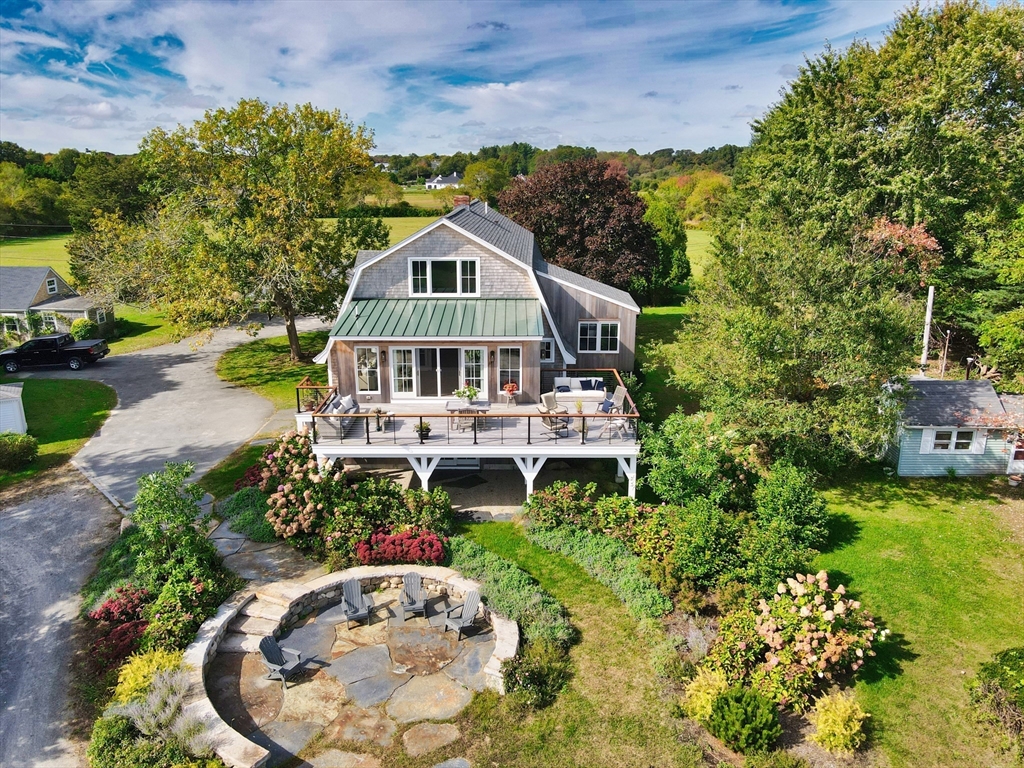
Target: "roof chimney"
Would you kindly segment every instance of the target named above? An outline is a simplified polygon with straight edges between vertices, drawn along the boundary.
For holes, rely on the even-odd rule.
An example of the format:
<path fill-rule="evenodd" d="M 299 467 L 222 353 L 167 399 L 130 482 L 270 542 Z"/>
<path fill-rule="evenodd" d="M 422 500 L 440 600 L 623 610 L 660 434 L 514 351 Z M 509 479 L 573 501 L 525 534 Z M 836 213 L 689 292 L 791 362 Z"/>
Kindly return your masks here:
<path fill-rule="evenodd" d="M 464 206 L 469 206 L 471 201 L 470 196 L 466 195 L 455 195 L 453 199 L 453 203 L 454 207 Z"/>

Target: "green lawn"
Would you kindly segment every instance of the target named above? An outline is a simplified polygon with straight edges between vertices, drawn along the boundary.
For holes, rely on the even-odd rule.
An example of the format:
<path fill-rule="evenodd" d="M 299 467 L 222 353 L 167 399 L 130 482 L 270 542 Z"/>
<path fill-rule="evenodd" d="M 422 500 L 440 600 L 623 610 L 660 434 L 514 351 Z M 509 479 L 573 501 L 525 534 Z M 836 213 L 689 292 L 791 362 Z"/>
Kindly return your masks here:
<path fill-rule="evenodd" d="M 1006 521 L 1024 515 L 1024 494 L 1010 490 L 1003 479 L 888 479 L 878 470 L 850 479 L 826 492 L 831 509 L 838 516 L 834 534 L 836 546 L 816 562 L 845 585 L 892 631 L 894 639 L 885 644 L 857 687 L 858 698 L 873 715 L 874 740 L 889 757 L 893 767 L 1004 766 L 1013 764 L 993 748 L 997 740 L 972 721 L 963 684 L 981 662 L 1000 650 L 1024 642 L 1024 550 L 1020 538 L 1013 539 Z"/>
<path fill-rule="evenodd" d="M 14 473 L 0 470 L 0 489 L 31 478 L 46 469 L 60 465 L 69 460 L 102 425 L 117 402 L 115 390 L 103 384 L 83 379 L 25 379 L 22 396 L 29 433 L 38 439 L 40 455 L 25 469 Z M 8 377 L 0 380 L 8 384 L 15 380 Z"/>
<path fill-rule="evenodd" d="M 295 387 L 303 377 L 309 375 L 315 382 L 326 383 L 326 367 L 310 362 L 293 363 L 290 359 L 288 339 L 281 337 L 259 339 L 236 347 L 224 353 L 218 361 L 215 371 L 220 378 L 236 385 L 246 387 L 271 401 L 278 409 L 295 408 Z M 303 354 L 307 361 L 323 349 L 330 334 L 327 330 L 299 334 Z"/>
<path fill-rule="evenodd" d="M 390 245 L 394 245 L 407 237 L 432 223 L 437 218 L 417 217 L 393 217 L 382 219 L 391 228 L 390 239 Z"/>
<path fill-rule="evenodd" d="M 65 246 L 70 235 L 63 234 L 53 236 L 30 238 L 23 238 L 0 241 L 0 266 L 22 266 L 51 267 L 66 280 L 70 280 L 69 255 Z"/>
<path fill-rule="evenodd" d="M 703 275 L 706 265 L 711 258 L 711 234 L 710 230 L 687 229 L 687 256 L 691 265 L 691 272 L 695 278 L 699 278 Z"/>
<path fill-rule="evenodd" d="M 427 209 L 436 209 L 440 213 L 441 207 L 440 203 L 435 199 L 431 191 L 421 188 L 419 189 L 403 189 L 403 200 L 418 208 Z"/>
<path fill-rule="evenodd" d="M 218 500 L 224 499 L 235 492 L 235 482 L 244 476 L 246 470 L 260 459 L 262 455 L 268 451 L 268 445 L 254 445 L 247 443 L 234 451 L 227 457 L 210 470 L 196 483 Z"/>
<path fill-rule="evenodd" d="M 697 748 L 679 741 L 675 722 L 669 717 L 667 704 L 659 699 L 658 688 L 648 663 L 649 651 L 636 637 L 636 625 L 615 595 L 566 558 L 533 545 L 524 538 L 514 523 L 485 523 L 465 526 L 463 534 L 528 571 L 543 587 L 566 607 L 573 623 L 581 632 L 581 641 L 570 650 L 575 674 L 567 690 L 549 708 L 527 716 L 518 716 L 484 698 L 465 712 L 461 724 L 470 746 L 468 757 L 474 765 L 510 765 L 543 768 L 565 766 L 701 766 Z"/>
<path fill-rule="evenodd" d="M 675 339 L 675 332 L 679 329 L 689 310 L 689 305 L 677 306 L 645 307 L 637 319 L 637 360 L 644 368 L 646 377 L 645 388 L 654 394 L 657 406 L 656 419 L 661 421 L 681 406 L 692 410 L 696 405 L 686 398 L 683 392 L 667 382 L 671 371 L 668 367 L 655 364 L 651 358 L 651 346 L 660 343 L 669 343 Z"/>

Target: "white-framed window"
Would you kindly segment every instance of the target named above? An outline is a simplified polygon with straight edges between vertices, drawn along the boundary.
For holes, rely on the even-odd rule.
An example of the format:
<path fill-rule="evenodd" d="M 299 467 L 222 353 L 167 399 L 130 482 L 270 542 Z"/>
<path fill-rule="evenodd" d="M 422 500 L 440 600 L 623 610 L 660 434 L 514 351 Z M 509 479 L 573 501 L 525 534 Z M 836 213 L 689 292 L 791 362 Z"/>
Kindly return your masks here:
<path fill-rule="evenodd" d="M 20 325 L 18 317 L 14 315 L 2 315 L 2 328 L 5 333 L 20 333 Z"/>
<path fill-rule="evenodd" d="M 357 393 L 380 393 L 378 359 L 378 347 L 355 347 L 356 374 L 357 384 Z"/>
<path fill-rule="evenodd" d="M 462 362 L 463 364 L 462 379 L 465 383 L 474 387 L 481 391 L 485 391 L 484 380 L 484 350 L 476 348 L 462 348 Z"/>
<path fill-rule="evenodd" d="M 414 381 L 414 353 L 412 348 L 392 348 L 391 352 L 392 366 L 392 392 L 401 395 L 413 395 L 415 390 Z"/>
<path fill-rule="evenodd" d="M 522 353 L 520 347 L 499 347 L 498 352 L 499 363 L 498 366 L 499 376 L 498 389 L 501 390 L 508 382 L 515 382 L 520 390 L 522 387 Z"/>
<path fill-rule="evenodd" d="M 55 332 L 57 327 L 56 316 L 54 312 L 41 312 L 42 324 L 43 330 L 49 332 Z"/>
<path fill-rule="evenodd" d="M 540 340 L 540 348 L 539 361 L 542 363 L 551 363 L 555 361 L 554 340 L 555 339 L 548 338 Z"/>
<path fill-rule="evenodd" d="M 48 278 L 46 281 L 46 287 L 47 293 L 51 295 L 56 294 L 58 290 L 57 279 L 55 278 Z"/>
<path fill-rule="evenodd" d="M 619 323 L 612 321 L 584 321 L 579 323 L 579 338 L 578 351 L 583 352 L 617 353 L 619 349 Z"/>
<path fill-rule="evenodd" d="M 986 430 L 938 427 L 923 430 L 921 448 L 920 453 L 939 454 L 984 454 L 987 436 Z"/>
<path fill-rule="evenodd" d="M 96 322 L 99 324 L 104 324 L 106 321 L 106 314 L 104 309 L 98 308 L 96 312 Z"/>
<path fill-rule="evenodd" d="M 410 295 L 421 296 L 479 296 L 479 259 L 410 259 L 409 264 Z"/>

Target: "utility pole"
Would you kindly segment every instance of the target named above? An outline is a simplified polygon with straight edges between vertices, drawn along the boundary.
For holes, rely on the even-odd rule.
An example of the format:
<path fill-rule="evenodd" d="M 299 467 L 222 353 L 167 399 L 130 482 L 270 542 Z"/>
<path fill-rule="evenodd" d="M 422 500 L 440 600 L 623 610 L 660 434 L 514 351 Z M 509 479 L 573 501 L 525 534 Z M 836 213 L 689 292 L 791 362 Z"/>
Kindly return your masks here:
<path fill-rule="evenodd" d="M 922 341 L 922 351 L 920 361 L 920 369 L 922 374 L 927 366 L 930 337 L 930 328 L 932 317 L 934 294 L 934 286 L 929 286 L 925 320 Z"/>
<path fill-rule="evenodd" d="M 946 332 L 946 336 L 943 349 L 940 370 L 940 379 L 944 379 L 944 375 L 946 371 L 949 344 L 951 335 L 951 330 Z"/>

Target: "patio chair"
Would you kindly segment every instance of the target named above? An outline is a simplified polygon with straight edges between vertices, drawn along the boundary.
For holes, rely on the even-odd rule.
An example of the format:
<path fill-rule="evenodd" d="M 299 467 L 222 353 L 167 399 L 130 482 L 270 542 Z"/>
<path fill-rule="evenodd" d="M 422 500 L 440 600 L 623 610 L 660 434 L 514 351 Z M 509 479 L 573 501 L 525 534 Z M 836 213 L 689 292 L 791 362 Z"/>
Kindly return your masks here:
<path fill-rule="evenodd" d="M 346 629 L 351 621 L 359 621 L 365 618 L 368 627 L 374 607 L 372 595 L 363 594 L 361 585 L 358 579 L 349 579 L 343 583 L 342 613 L 346 619 Z"/>
<path fill-rule="evenodd" d="M 458 632 L 457 642 L 461 637 L 464 630 L 473 624 L 479 604 L 479 593 L 474 589 L 466 595 L 465 602 L 447 609 L 446 613 L 444 633 L 450 628 Z M 458 611 L 457 617 L 452 615 Z"/>
<path fill-rule="evenodd" d="M 259 645 L 262 661 L 269 671 L 265 679 L 280 679 L 285 691 L 287 688 L 287 679 L 304 666 L 305 662 L 301 657 L 301 653 L 292 649 L 279 646 L 274 637 L 268 635 L 261 639 Z"/>
<path fill-rule="evenodd" d="M 460 432 L 468 430 L 472 431 L 476 420 L 474 417 L 477 411 L 473 409 L 459 409 L 457 418 L 456 419 L 456 427 Z"/>
<path fill-rule="evenodd" d="M 622 413 L 627 392 L 626 388 L 621 385 L 617 385 L 611 398 L 612 404 L 612 412 Z"/>
<path fill-rule="evenodd" d="M 422 614 L 425 618 L 427 593 L 422 589 L 422 579 L 419 573 L 410 572 L 403 576 L 403 588 L 399 600 L 403 616 L 403 623 L 409 614 Z"/>
<path fill-rule="evenodd" d="M 552 392 L 541 394 L 541 403 L 546 411 L 553 414 L 563 413 L 567 413 L 568 411 L 567 407 L 558 404 L 556 400 L 556 394 Z"/>
<path fill-rule="evenodd" d="M 561 415 L 567 412 L 564 408 L 557 411 L 550 411 L 543 406 L 538 406 L 538 411 L 542 414 L 544 414 L 540 420 L 542 426 L 556 437 L 560 436 L 563 431 L 568 438 L 570 419 Z"/>

